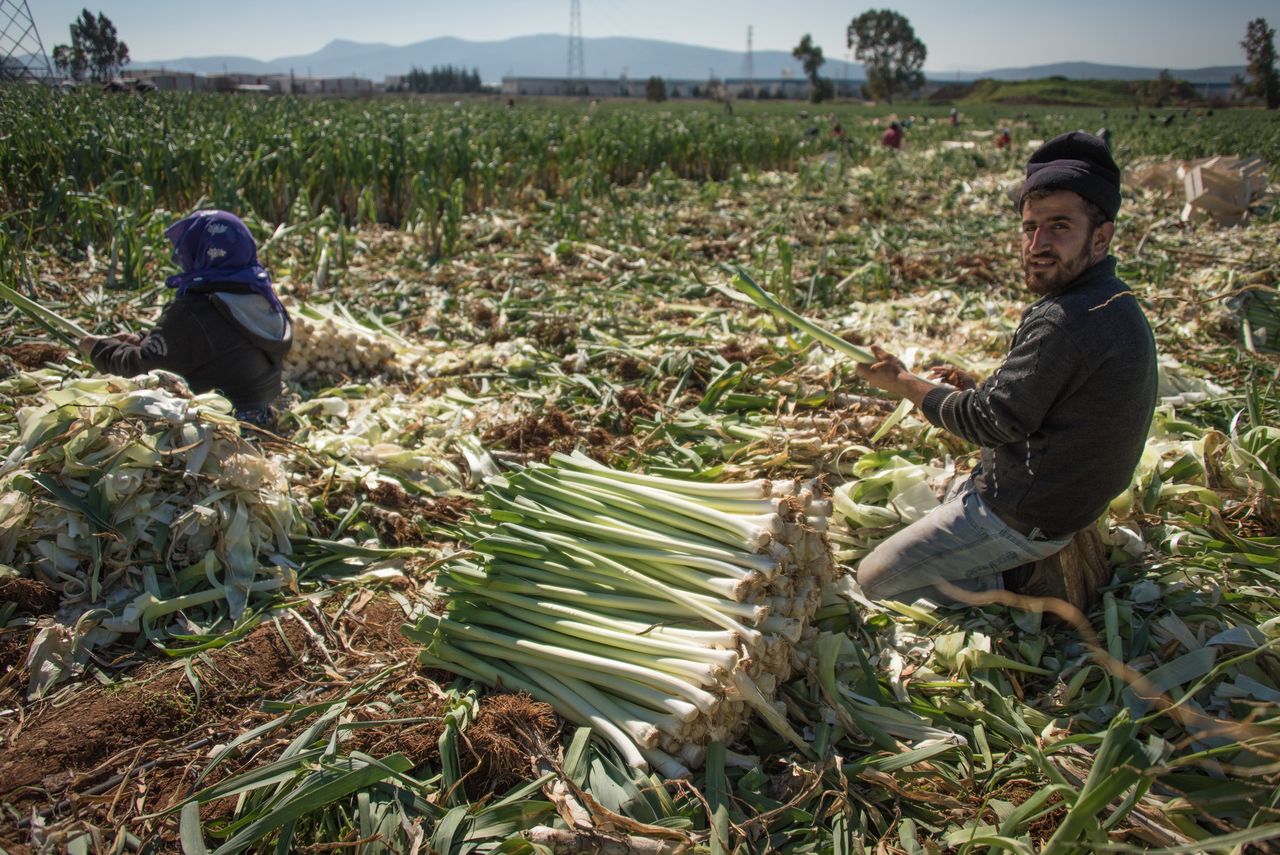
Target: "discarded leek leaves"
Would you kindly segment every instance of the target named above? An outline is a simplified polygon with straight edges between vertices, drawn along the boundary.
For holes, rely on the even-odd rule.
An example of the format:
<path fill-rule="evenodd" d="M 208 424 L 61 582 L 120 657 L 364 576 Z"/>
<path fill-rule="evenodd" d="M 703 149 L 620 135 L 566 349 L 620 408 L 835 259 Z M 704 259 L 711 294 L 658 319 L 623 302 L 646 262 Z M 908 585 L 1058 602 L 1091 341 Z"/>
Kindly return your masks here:
<path fill-rule="evenodd" d="M 878 361 L 870 351 L 848 342 L 785 306 L 751 279 L 745 271 L 736 268 L 734 286 L 760 308 L 764 309 L 820 342 L 862 364 L 872 364 Z"/>
<path fill-rule="evenodd" d="M 0 284 L 0 296 L 10 301 L 17 308 L 53 334 L 74 346 L 81 339 L 91 334 L 80 326 L 21 294 L 10 287 Z"/>
<path fill-rule="evenodd" d="M 848 342 L 785 306 L 761 287 L 744 270 L 736 269 L 733 285 L 754 304 L 793 326 L 816 340 L 862 364 L 873 364 L 878 361 L 870 351 Z M 872 437 L 872 441 L 878 441 L 903 419 L 915 405 L 905 397 Z"/>

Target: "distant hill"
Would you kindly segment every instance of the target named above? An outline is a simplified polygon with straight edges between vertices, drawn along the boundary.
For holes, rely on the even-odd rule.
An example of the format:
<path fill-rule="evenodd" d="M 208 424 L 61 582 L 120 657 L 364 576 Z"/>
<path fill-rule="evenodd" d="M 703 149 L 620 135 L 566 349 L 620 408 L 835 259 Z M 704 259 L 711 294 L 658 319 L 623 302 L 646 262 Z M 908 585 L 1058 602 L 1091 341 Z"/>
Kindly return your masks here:
<path fill-rule="evenodd" d="M 947 82 L 929 96 L 931 101 L 946 103 L 1022 105 L 1060 105 L 1134 108 L 1140 106 L 1175 105 L 1193 102 L 1202 96 L 1197 87 L 1209 85 L 1179 81 L 1164 91 L 1155 80 L 1071 79 L 1058 76 L 1027 80 L 1004 80 L 985 78 L 975 81 Z"/>
<path fill-rule="evenodd" d="M 937 82 L 956 80 L 994 79 L 999 80 L 1032 80 L 1058 76 L 1076 80 L 1155 80 L 1163 69 L 1100 64 L 1084 62 L 1065 62 L 1060 63 L 1017 68 L 1002 68 L 979 72 L 969 72 L 953 74 L 941 73 L 930 75 L 930 79 Z M 1197 84 L 1212 83 L 1230 83 L 1234 75 L 1245 73 L 1245 66 L 1216 66 L 1196 69 L 1167 69 L 1172 78 Z"/>
<path fill-rule="evenodd" d="M 567 37 L 546 34 L 518 37 L 496 42 L 473 42 L 447 36 L 403 46 L 334 41 L 314 53 L 263 61 L 246 58 L 222 57 L 179 58 L 161 61 L 130 63 L 130 68 L 162 68 L 208 74 L 225 70 L 258 73 L 288 73 L 333 76 L 354 75 L 379 80 L 388 75 L 406 74 L 411 67 L 454 66 L 479 70 L 482 80 L 496 83 L 504 76 L 564 76 L 567 63 Z M 645 78 L 655 75 L 671 78 L 699 79 L 744 77 L 745 53 L 646 39 L 612 37 L 583 40 L 587 76 Z M 802 66 L 788 53 L 780 51 L 756 51 L 753 56 L 753 77 L 803 76 Z M 862 66 L 830 59 L 823 68 L 824 77 L 862 79 Z"/>
<path fill-rule="evenodd" d="M 413 67 L 452 66 L 478 70 L 483 81 L 496 83 L 504 76 L 563 77 L 567 63 L 567 36 L 542 34 L 491 42 L 474 42 L 446 36 L 401 46 L 334 40 L 316 52 L 266 61 L 234 56 L 192 57 L 129 64 L 131 68 L 163 68 L 207 74 L 231 71 L 250 73 L 290 73 L 320 76 L 360 76 L 378 81 L 389 75 L 405 74 Z M 745 53 L 657 40 L 617 37 L 583 39 L 587 76 L 645 78 L 653 75 L 681 79 L 736 78 L 745 76 Z M 933 82 L 966 81 L 982 78 L 1021 80 L 1060 76 L 1072 79 L 1155 80 L 1161 69 L 1073 62 L 1018 68 L 1003 68 L 977 72 L 925 72 Z M 757 78 L 803 77 L 803 67 L 786 51 L 758 51 L 753 54 L 753 76 Z M 1168 69 L 1173 77 L 1195 83 L 1226 83 L 1245 70 L 1243 66 L 1194 69 Z M 834 79 L 864 80 L 862 65 L 831 58 L 822 68 L 822 75 Z"/>

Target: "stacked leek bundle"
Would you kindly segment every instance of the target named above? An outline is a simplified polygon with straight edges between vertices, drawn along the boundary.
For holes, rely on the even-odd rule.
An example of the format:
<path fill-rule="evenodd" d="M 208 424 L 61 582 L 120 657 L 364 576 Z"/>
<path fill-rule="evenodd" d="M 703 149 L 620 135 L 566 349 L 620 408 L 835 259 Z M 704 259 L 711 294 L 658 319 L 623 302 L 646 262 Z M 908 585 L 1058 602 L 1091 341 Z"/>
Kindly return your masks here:
<path fill-rule="evenodd" d="M 799 640 L 835 569 L 825 535 L 830 503 L 815 497 L 812 485 L 763 480 L 737 484 L 691 482 L 608 469 L 579 454 L 553 456 L 551 466 L 537 465 L 491 482 L 484 496 L 488 514 L 471 531 L 477 561 L 455 560 L 437 575 L 448 606 L 443 615 L 428 615 L 405 633 L 428 646 L 419 661 L 484 683 L 522 691 L 547 702 L 569 721 L 591 726 L 637 768 L 653 767 L 672 777 L 700 764 L 707 742 L 732 739 L 754 711 L 803 750 L 805 746 L 772 700 L 778 683 L 789 676 L 792 646 Z"/>
<path fill-rule="evenodd" d="M 379 336 L 378 332 L 355 321 L 339 310 L 328 309 L 313 305 L 289 306 L 293 328 L 293 344 L 286 358 L 284 367 L 286 379 L 307 382 L 335 381 L 345 376 L 362 378 L 385 371 L 396 361 L 396 351 L 390 342 Z"/>
<path fill-rule="evenodd" d="M 352 378 L 360 379 L 382 374 L 394 377 L 422 377 L 431 367 L 436 354 L 445 345 L 438 343 L 424 344 L 409 340 L 379 318 L 368 314 L 363 322 L 339 303 L 319 304 L 301 304 L 286 302 L 293 325 L 293 345 L 285 360 L 284 371 L 286 380 L 314 383 L 333 383 Z"/>

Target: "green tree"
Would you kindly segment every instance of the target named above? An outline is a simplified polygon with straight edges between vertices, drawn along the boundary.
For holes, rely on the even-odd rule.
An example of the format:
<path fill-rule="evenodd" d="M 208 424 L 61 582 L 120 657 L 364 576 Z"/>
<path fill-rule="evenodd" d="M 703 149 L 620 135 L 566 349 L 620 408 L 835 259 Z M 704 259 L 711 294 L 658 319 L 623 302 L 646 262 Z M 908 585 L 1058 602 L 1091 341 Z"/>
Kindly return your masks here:
<path fill-rule="evenodd" d="M 794 58 L 800 61 L 811 86 L 810 98 L 815 104 L 832 97 L 833 85 L 826 79 L 819 77 L 818 72 L 825 60 L 821 47 L 814 44 L 810 35 L 806 34 L 792 52 Z"/>
<path fill-rule="evenodd" d="M 853 19 L 847 30 L 847 45 L 854 49 L 856 58 L 863 63 L 868 81 L 867 90 L 873 98 L 891 101 L 896 93 L 909 93 L 923 86 L 925 79 L 921 70 L 927 55 L 926 46 L 916 36 L 907 18 L 893 11 L 872 9 Z"/>
<path fill-rule="evenodd" d="M 404 81 L 405 88 L 414 93 L 465 93 L 480 92 L 484 89 L 478 69 L 467 72 L 464 68 L 448 65 L 440 67 L 433 66 L 429 72 L 417 66 L 411 68 Z"/>
<path fill-rule="evenodd" d="M 666 84 L 662 77 L 658 76 L 651 76 L 647 81 L 645 87 L 645 96 L 648 101 L 657 102 L 665 101 L 668 97 Z"/>
<path fill-rule="evenodd" d="M 77 81 L 83 80 L 87 69 L 88 59 L 83 50 L 79 50 L 74 47 L 62 44 L 53 47 L 52 57 L 55 67 L 62 73 Z"/>
<path fill-rule="evenodd" d="M 1258 18 L 1248 23 L 1245 38 L 1241 43 L 1248 62 L 1247 71 L 1248 79 L 1244 86 L 1246 93 L 1263 99 L 1270 110 L 1280 107 L 1280 77 L 1277 73 L 1276 64 L 1275 30 L 1269 27 L 1265 19 Z"/>
<path fill-rule="evenodd" d="M 91 71 L 94 80 L 110 81 L 129 60 L 127 44 L 119 40 L 115 25 L 101 11 L 96 17 L 87 9 L 83 9 L 81 16 L 70 24 L 71 45 L 56 45 L 53 50 L 54 62 L 58 69 L 78 81 L 83 79 Z"/>

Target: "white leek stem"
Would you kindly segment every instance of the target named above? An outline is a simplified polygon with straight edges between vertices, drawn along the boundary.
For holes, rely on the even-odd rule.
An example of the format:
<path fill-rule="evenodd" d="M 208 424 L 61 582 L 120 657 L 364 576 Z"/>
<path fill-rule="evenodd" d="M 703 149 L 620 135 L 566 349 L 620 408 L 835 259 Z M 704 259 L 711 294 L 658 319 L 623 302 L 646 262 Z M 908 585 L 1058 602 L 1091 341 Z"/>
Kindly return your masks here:
<path fill-rule="evenodd" d="M 571 616 L 542 614 L 542 611 L 558 612 L 557 604 L 531 600 L 495 591 L 486 591 L 485 595 L 489 601 L 484 607 L 494 606 L 513 618 L 580 638 L 655 656 L 672 656 L 698 660 L 725 670 L 733 668 L 738 663 L 738 655 L 731 650 L 702 647 L 685 640 L 663 638 L 659 634 L 645 635 L 630 629 L 614 628 L 609 618 L 597 615 L 590 621 L 580 621 Z"/>
<path fill-rule="evenodd" d="M 773 482 L 762 479 L 737 483 L 722 483 L 690 481 L 635 472 L 610 469 L 600 464 L 578 451 L 568 455 L 556 452 L 550 458 L 553 463 L 560 467 L 605 474 L 620 480 L 701 498 L 745 499 L 749 500 L 769 497 Z"/>
<path fill-rule="evenodd" d="M 719 683 L 717 675 L 726 670 L 709 662 L 696 662 L 670 655 L 666 650 L 657 655 L 619 644 L 617 639 L 610 639 L 601 631 L 570 631 L 572 622 L 559 618 L 544 618 L 527 615 L 522 620 L 516 613 L 475 607 L 455 607 L 450 613 L 451 619 L 477 626 L 488 626 L 505 633 L 512 633 L 520 638 L 557 647 L 565 651 L 585 653 L 619 663 L 625 663 L 687 679 L 706 687 L 714 687 Z M 633 637 L 621 635 L 621 641 L 632 643 L 637 640 Z M 544 621 L 552 626 L 542 625 Z"/>
<path fill-rule="evenodd" d="M 595 675 L 595 680 L 617 680 L 622 675 L 684 698 L 705 712 L 716 702 L 714 695 L 670 673 L 580 651 L 508 636 L 475 625 L 427 614 L 423 620 L 424 624 L 433 618 L 444 633 L 472 641 L 475 648 L 484 647 L 491 655 L 502 656 L 539 667 L 554 669 L 557 664 Z"/>
<path fill-rule="evenodd" d="M 512 660 L 540 669 L 554 675 L 559 679 L 570 677 L 592 685 L 599 685 L 620 696 L 629 698 L 639 706 L 668 713 L 677 721 L 692 722 L 703 716 L 702 710 L 691 702 L 678 697 L 674 697 L 671 692 L 632 680 L 620 679 L 565 662 L 528 656 L 496 645 L 482 642 L 458 641 L 450 645 L 470 657 L 496 656 L 502 661 Z"/>
<path fill-rule="evenodd" d="M 636 612 L 650 616 L 689 617 L 702 614 L 684 606 L 684 602 L 664 601 L 628 596 L 624 594 L 587 592 L 563 587 L 564 577 L 553 572 L 521 562 L 494 562 L 490 570 L 509 573 L 537 584 L 549 595 L 558 594 L 581 601 L 597 603 L 609 608 Z M 740 603 L 690 592 L 688 599 L 700 601 L 710 607 L 720 610 L 724 615 L 749 621 L 757 626 L 768 619 L 768 610 L 763 605 Z M 618 589 L 643 594 L 648 591 L 643 586 L 623 584 L 626 580 L 619 580 Z"/>

